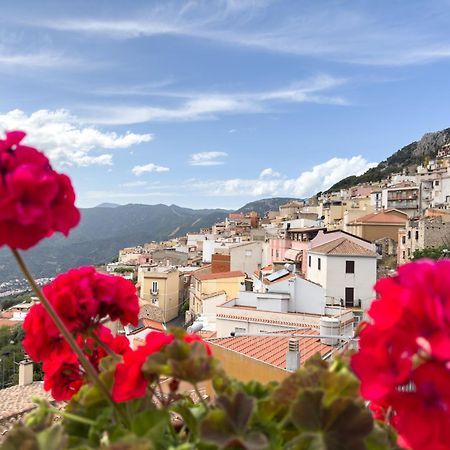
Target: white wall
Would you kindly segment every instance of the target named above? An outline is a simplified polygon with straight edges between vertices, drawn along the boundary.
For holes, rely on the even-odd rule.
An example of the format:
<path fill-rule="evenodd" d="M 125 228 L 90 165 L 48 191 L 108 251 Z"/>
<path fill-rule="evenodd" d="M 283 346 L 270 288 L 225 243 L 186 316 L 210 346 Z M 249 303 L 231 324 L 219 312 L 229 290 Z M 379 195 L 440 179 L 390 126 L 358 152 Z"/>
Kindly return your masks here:
<path fill-rule="evenodd" d="M 216 322 L 216 312 L 217 306 L 222 304 L 226 302 L 226 293 L 221 293 L 214 296 L 209 297 L 203 300 L 202 315 L 206 316 L 208 320 L 208 323 L 212 323 Z"/>
<path fill-rule="evenodd" d="M 326 294 L 327 298 L 341 299 L 345 300 L 345 287 L 354 287 L 354 291 L 355 307 L 359 299 L 361 300 L 362 308 L 366 309 L 375 295 L 373 288 L 376 281 L 376 258 L 370 257 L 359 257 L 327 256 L 327 264 L 328 270 L 327 277 Z M 346 260 L 351 261 L 355 261 L 355 274 L 346 274 Z"/>
<path fill-rule="evenodd" d="M 317 283 L 324 288 L 327 289 L 327 256 L 319 254 L 315 254 L 310 251 L 306 253 L 307 261 L 307 279 L 315 283 Z M 319 271 L 318 264 L 319 258 L 320 260 L 321 267 Z M 311 266 L 309 263 L 309 258 L 311 258 Z"/>
<path fill-rule="evenodd" d="M 230 244 L 229 243 L 219 242 L 207 240 L 203 241 L 203 252 L 202 261 L 205 263 L 210 263 L 212 259 L 212 255 L 219 249 L 223 250 L 223 249 L 227 250 L 229 248 Z"/>

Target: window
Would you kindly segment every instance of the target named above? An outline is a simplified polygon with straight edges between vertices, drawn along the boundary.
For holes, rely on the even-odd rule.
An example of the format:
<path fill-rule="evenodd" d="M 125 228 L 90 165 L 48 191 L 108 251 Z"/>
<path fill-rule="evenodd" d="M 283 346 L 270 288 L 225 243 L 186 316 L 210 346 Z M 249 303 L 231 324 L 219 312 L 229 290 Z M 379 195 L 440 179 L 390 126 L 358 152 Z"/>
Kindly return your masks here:
<path fill-rule="evenodd" d="M 408 257 L 410 257 L 411 253 L 411 249 L 409 247 L 407 250 Z"/>
<path fill-rule="evenodd" d="M 353 261 L 346 261 L 346 273 L 350 274 L 354 274 L 355 272 L 355 262 Z"/>
<path fill-rule="evenodd" d="M 318 270 L 321 270 L 321 258 L 318 258 Z"/>
<path fill-rule="evenodd" d="M 312 257 L 310 256 L 308 256 L 308 267 L 312 267 L 311 266 Z"/>
<path fill-rule="evenodd" d="M 411 232 L 409 229 L 408 234 L 408 239 L 411 239 Z"/>
<path fill-rule="evenodd" d="M 435 180 L 434 184 L 435 182 L 435 186 L 439 186 L 439 180 Z"/>
<path fill-rule="evenodd" d="M 242 335 L 246 334 L 246 328 L 236 327 L 235 328 L 235 335 Z"/>
<path fill-rule="evenodd" d="M 151 291 L 153 295 L 154 294 L 158 293 L 158 283 L 157 281 L 153 281 L 152 283 L 152 287 Z"/>
<path fill-rule="evenodd" d="M 419 238 L 419 233 L 418 229 L 415 233 L 415 239 L 418 240 Z"/>
<path fill-rule="evenodd" d="M 402 244 L 405 244 L 406 240 L 406 237 L 404 236 L 402 236 Z"/>

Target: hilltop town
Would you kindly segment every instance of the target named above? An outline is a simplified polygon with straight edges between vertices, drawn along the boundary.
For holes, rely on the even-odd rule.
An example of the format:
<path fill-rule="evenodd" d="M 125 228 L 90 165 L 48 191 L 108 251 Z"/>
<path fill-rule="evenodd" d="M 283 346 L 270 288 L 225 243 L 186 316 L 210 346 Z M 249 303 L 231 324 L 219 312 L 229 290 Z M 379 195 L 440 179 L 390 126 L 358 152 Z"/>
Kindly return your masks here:
<path fill-rule="evenodd" d="M 250 335 L 307 327 L 319 330 L 324 327 L 332 333 L 350 336 L 374 297 L 373 287 L 379 275 L 391 272 L 419 252 L 431 248 L 441 249 L 444 257 L 450 231 L 450 143 L 438 150 L 437 156 L 416 167 L 414 171 L 404 170 L 378 182 L 362 184 L 338 191 L 322 193 L 306 201 L 290 201 L 260 218 L 256 212 L 230 213 L 226 219 L 212 226 L 169 241 L 121 249 L 116 262 L 107 265 L 105 270 L 136 280 L 142 304 L 142 328 L 165 325 L 178 318 L 188 326 L 192 324 L 210 336 L 224 338 L 234 334 Z"/>

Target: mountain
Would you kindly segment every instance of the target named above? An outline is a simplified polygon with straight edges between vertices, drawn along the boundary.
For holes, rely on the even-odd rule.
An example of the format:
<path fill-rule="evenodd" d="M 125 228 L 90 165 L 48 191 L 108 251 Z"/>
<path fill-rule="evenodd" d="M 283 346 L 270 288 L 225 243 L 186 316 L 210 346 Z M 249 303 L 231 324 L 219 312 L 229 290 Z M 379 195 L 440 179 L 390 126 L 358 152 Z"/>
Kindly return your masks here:
<path fill-rule="evenodd" d="M 370 169 L 360 176 L 351 176 L 341 180 L 326 191 L 331 192 L 351 187 L 361 183 L 381 181 L 394 173 L 400 172 L 404 169 L 410 169 L 414 170 L 416 166 L 427 160 L 435 157 L 439 149 L 444 145 L 450 143 L 450 128 L 425 134 L 420 140 L 411 143 L 402 148 L 380 163 L 375 167 Z"/>
<path fill-rule="evenodd" d="M 256 211 L 260 216 L 264 216 L 268 211 L 278 211 L 280 205 L 282 205 L 291 201 L 300 201 L 300 199 L 294 198 L 284 198 L 277 197 L 273 198 L 268 198 L 255 201 L 248 203 L 235 212 L 241 212 L 245 213 L 247 212 Z"/>
<path fill-rule="evenodd" d="M 96 206 L 98 208 L 115 208 L 120 206 L 122 205 L 114 203 L 110 203 L 104 202 L 106 203 L 102 203 Z"/>
<path fill-rule="evenodd" d="M 69 238 L 65 238 L 59 234 L 41 242 L 38 246 L 26 252 L 24 256 L 33 273 L 37 277 L 52 276 L 62 271 L 82 265 L 98 264 L 109 261 L 117 255 L 119 249 L 152 241 L 159 241 L 182 235 L 190 231 L 196 231 L 203 227 L 208 227 L 225 218 L 230 211 L 218 209 L 211 209 L 195 210 L 172 205 L 148 205 L 130 204 L 125 206 L 109 207 L 99 207 L 80 209 L 82 217 L 80 225 L 71 232 Z M 0 249 L 0 282 L 21 277 L 9 252 L 5 249 Z"/>

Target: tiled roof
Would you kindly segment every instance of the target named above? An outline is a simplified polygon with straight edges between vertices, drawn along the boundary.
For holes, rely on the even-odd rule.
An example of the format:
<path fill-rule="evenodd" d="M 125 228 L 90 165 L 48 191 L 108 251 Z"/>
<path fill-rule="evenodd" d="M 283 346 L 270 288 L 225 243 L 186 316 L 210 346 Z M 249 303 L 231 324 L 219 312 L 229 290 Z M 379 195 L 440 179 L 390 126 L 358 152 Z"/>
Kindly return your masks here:
<path fill-rule="evenodd" d="M 204 274 L 194 274 L 195 278 L 200 281 L 217 279 L 232 278 L 241 277 L 245 277 L 245 273 L 240 271 L 233 271 L 229 272 L 210 273 Z"/>
<path fill-rule="evenodd" d="M 45 393 L 42 382 L 34 382 L 25 386 L 17 385 L 7 388 L 1 390 L 0 401 L 0 420 L 28 411 L 36 407 L 32 400 L 34 396 L 42 397 L 48 400 L 53 400 L 50 394 Z"/>
<path fill-rule="evenodd" d="M 281 332 L 284 336 L 277 336 L 278 332 L 273 333 L 273 336 L 262 335 L 260 336 L 243 336 L 209 339 L 208 342 L 258 360 L 275 366 L 284 369 L 286 368 L 286 355 L 288 348 L 289 337 L 284 334 L 296 335 L 300 334 L 317 335 L 319 331 L 310 329 L 305 329 L 285 332 Z M 309 358 L 319 352 L 323 357 L 332 351 L 333 347 L 328 345 L 322 344 L 318 338 L 308 337 L 299 337 L 299 347 L 301 364 L 303 365 Z"/>
<path fill-rule="evenodd" d="M 149 319 L 143 318 L 143 323 L 146 328 L 150 328 L 155 330 L 164 331 L 165 329 L 164 325 L 162 323 Z"/>
<path fill-rule="evenodd" d="M 141 305 L 139 313 L 139 319 L 147 319 L 158 322 L 163 322 L 164 320 L 163 313 L 161 308 L 157 306 L 149 304 L 143 304 L 145 305 Z"/>
<path fill-rule="evenodd" d="M 372 223 L 376 224 L 379 223 L 398 224 L 403 225 L 407 222 L 408 218 L 406 214 L 404 216 L 400 211 L 390 210 L 385 210 L 387 211 L 374 212 L 358 218 L 349 223 L 351 224 L 362 223 Z M 391 213 L 388 212 L 391 211 Z"/>
<path fill-rule="evenodd" d="M 361 256 L 375 257 L 378 255 L 376 253 L 356 243 L 345 237 L 340 238 L 312 248 L 311 247 L 310 252 L 323 254 L 328 255 L 338 255 Z"/>

